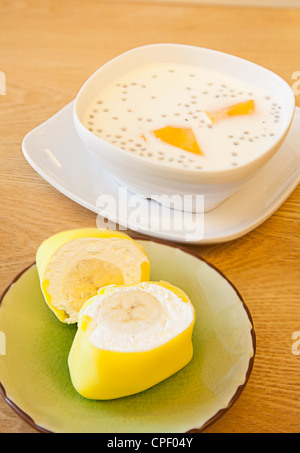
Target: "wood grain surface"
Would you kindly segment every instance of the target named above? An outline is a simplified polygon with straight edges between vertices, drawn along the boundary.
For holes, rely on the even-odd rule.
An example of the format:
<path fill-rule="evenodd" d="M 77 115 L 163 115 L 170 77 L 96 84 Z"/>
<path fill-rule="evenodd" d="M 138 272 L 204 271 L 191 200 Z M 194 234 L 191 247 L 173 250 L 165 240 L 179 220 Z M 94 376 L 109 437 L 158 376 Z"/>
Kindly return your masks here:
<path fill-rule="evenodd" d="M 0 293 L 4 290 L 17 273 L 33 262 L 38 245 L 48 236 L 68 228 L 95 226 L 95 215 L 66 198 L 47 183 L 31 168 L 22 155 L 21 144 L 25 134 L 44 121 L 72 100 L 85 80 L 98 68 L 113 57 L 129 49 L 140 45 L 162 42 L 173 42 L 203 46 L 231 53 L 249 59 L 274 71 L 292 85 L 292 74 L 300 69 L 300 10 L 214 7 L 173 3 L 84 0 L 0 0 L 0 70 L 6 75 L 6 96 L 0 95 L 0 278 Z M 229 412 L 206 431 L 211 433 L 300 432 L 300 357 L 291 353 L 293 331 L 300 331 L 300 240 L 299 236 L 300 214 L 300 190 L 299 186 L 280 209 L 262 225 L 242 238 L 228 243 L 204 246 L 189 246 L 225 273 L 241 292 L 253 316 L 257 338 L 257 355 L 253 372 L 248 385 L 239 400 Z M 0 433 L 27 433 L 35 431 L 19 418 L 0 397 Z"/>

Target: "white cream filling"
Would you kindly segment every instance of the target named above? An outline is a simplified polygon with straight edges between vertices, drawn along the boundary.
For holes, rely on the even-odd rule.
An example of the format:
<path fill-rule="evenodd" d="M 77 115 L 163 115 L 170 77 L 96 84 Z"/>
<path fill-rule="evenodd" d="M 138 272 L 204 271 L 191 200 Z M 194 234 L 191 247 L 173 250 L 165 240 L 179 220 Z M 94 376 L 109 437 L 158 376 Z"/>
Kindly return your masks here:
<path fill-rule="evenodd" d="M 122 352 L 142 352 L 154 349 L 166 343 L 176 337 L 190 326 L 194 318 L 194 308 L 191 302 L 184 302 L 174 293 L 168 289 L 152 282 L 145 282 L 137 287 L 131 287 L 127 288 L 117 287 L 107 294 L 96 296 L 91 304 L 81 310 L 80 317 L 87 316 L 90 320 L 87 334 L 91 343 L 99 349 Z"/>
<path fill-rule="evenodd" d="M 50 303 L 58 309 L 65 310 L 70 316 L 69 322 L 76 321 L 79 309 L 87 299 L 95 295 L 100 287 L 115 283 L 128 285 L 139 283 L 141 279 L 141 264 L 148 259 L 141 249 L 131 240 L 120 238 L 80 238 L 68 242 L 58 249 L 52 257 L 48 266 L 45 272 L 44 279 L 49 280 L 48 292 L 52 298 Z"/>

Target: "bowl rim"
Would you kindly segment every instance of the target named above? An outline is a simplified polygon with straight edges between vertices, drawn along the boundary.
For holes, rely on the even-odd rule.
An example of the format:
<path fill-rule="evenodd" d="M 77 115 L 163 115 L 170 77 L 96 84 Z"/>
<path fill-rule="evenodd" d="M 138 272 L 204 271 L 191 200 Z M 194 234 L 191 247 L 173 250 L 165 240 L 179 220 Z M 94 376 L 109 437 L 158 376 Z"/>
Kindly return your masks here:
<path fill-rule="evenodd" d="M 295 96 L 290 86 L 282 77 L 270 70 L 258 64 L 246 59 L 232 54 L 217 50 L 193 45 L 174 43 L 157 43 L 139 46 L 128 50 L 118 55 L 105 63 L 92 74 L 81 87 L 75 98 L 73 109 L 73 117 L 76 129 L 85 144 L 90 143 L 95 146 L 108 148 L 117 155 L 121 159 L 126 156 L 132 163 L 142 164 L 146 167 L 155 171 L 163 170 L 164 174 L 175 175 L 181 174 L 184 176 L 199 177 L 203 176 L 214 177 L 229 177 L 247 172 L 247 170 L 254 167 L 258 168 L 260 162 L 263 164 L 274 155 L 286 137 L 294 119 L 296 104 Z M 152 160 L 148 160 L 141 156 L 129 153 L 97 136 L 84 125 L 77 112 L 78 106 L 84 95 L 84 91 L 87 90 L 90 84 L 98 75 L 102 71 L 113 62 L 123 59 L 128 55 L 148 49 L 163 48 L 178 48 L 185 49 L 190 48 L 219 57 L 225 57 L 263 72 L 271 78 L 281 84 L 286 93 L 287 97 L 286 102 L 289 107 L 289 111 L 286 117 L 285 123 L 282 134 L 278 136 L 277 140 L 261 154 L 248 162 L 231 168 L 216 170 L 192 169 L 171 167 Z"/>

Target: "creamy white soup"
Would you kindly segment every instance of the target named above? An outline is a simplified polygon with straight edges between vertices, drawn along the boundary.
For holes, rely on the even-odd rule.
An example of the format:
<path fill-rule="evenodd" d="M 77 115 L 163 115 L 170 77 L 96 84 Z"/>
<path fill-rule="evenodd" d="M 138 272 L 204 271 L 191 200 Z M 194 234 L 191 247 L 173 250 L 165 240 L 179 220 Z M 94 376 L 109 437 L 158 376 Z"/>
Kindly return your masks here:
<path fill-rule="evenodd" d="M 277 100 L 268 93 L 260 90 L 243 80 L 192 65 L 162 63 L 145 65 L 125 74 L 105 87 L 99 87 L 99 94 L 90 105 L 83 119 L 84 125 L 92 132 L 108 143 L 125 151 L 159 163 L 168 166 L 193 170 L 222 170 L 243 165 L 257 158 L 276 142 L 281 133 L 282 107 Z"/>

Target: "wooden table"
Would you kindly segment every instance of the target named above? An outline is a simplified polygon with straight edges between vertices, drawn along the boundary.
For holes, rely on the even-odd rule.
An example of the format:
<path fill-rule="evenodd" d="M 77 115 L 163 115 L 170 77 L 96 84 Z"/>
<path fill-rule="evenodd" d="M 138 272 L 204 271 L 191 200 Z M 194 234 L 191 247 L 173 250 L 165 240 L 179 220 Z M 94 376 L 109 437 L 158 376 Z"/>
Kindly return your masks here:
<path fill-rule="evenodd" d="M 0 232 L 0 292 L 4 290 L 17 273 L 33 262 L 37 248 L 42 240 L 61 230 L 78 227 L 95 226 L 95 214 L 69 200 L 44 181 L 26 162 L 21 151 L 21 143 L 24 135 L 72 100 L 85 80 L 106 61 L 128 49 L 141 45 L 160 42 L 175 42 L 203 46 L 235 54 L 260 64 L 274 71 L 292 85 L 292 74 L 300 68 L 300 10 L 239 8 L 235 7 L 213 7 L 173 3 L 84 0 L 2 0 L 0 4 L 0 70 L 6 74 L 6 96 L 0 96 L 0 191 L 1 195 Z M 224 244 L 194 247 L 202 256 L 221 269 L 240 290 L 253 315 L 257 337 L 257 356 L 253 373 L 246 389 L 234 407 L 206 432 L 300 432 L 300 357 L 291 353 L 293 331 L 300 331 L 300 240 L 299 236 L 300 214 L 300 190 L 299 186 L 281 208 L 260 227 L 240 239 Z M 24 422 L 0 398 L 0 433 L 26 433 L 34 431 Z"/>

